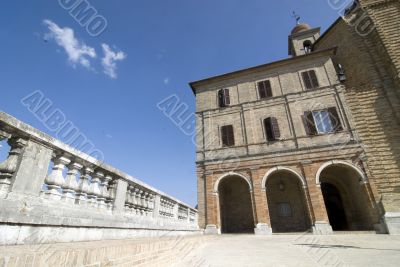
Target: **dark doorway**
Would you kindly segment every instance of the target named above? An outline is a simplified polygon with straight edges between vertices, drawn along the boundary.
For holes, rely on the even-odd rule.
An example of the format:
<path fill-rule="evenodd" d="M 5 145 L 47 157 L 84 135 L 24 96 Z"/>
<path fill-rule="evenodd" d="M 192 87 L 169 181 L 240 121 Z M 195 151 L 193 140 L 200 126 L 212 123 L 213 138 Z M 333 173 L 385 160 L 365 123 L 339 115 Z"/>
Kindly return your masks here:
<path fill-rule="evenodd" d="M 254 233 L 254 223 L 251 199 L 251 197 L 248 183 L 243 178 L 235 176 L 229 177 L 222 180 L 219 186 L 219 193 L 221 217 L 221 221 L 222 227 L 221 226 L 222 233 Z"/>
<path fill-rule="evenodd" d="M 328 213 L 329 221 L 334 231 L 338 231 L 349 230 L 343 203 L 342 198 L 340 194 L 338 189 L 333 185 L 328 183 L 322 183 L 321 186 L 322 191 L 326 208 Z"/>

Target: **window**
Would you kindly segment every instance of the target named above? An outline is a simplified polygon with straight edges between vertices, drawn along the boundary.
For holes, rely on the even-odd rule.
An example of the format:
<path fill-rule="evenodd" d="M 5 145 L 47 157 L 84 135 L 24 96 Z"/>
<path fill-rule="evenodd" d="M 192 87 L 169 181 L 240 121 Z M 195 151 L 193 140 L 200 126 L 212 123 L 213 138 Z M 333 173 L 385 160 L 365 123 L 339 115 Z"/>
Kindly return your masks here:
<path fill-rule="evenodd" d="M 278 213 L 279 217 L 291 217 L 292 215 L 292 209 L 290 203 L 278 203 Z"/>
<path fill-rule="evenodd" d="M 222 144 L 225 148 L 226 147 L 234 146 L 235 144 L 234 136 L 233 127 L 232 125 L 221 126 L 221 134 Z"/>
<path fill-rule="evenodd" d="M 309 40 L 305 40 L 307 41 L 304 41 L 303 45 L 305 53 L 308 54 L 312 52 L 312 42 Z"/>
<path fill-rule="evenodd" d="M 222 89 L 218 91 L 218 97 L 219 107 L 225 107 L 230 105 L 230 100 L 229 89 Z"/>
<path fill-rule="evenodd" d="M 274 141 L 280 138 L 280 132 L 278 123 L 276 118 L 274 117 L 271 117 L 264 119 L 264 127 L 267 141 Z"/>
<path fill-rule="evenodd" d="M 258 90 L 260 99 L 271 97 L 272 97 L 272 91 L 271 84 L 269 80 L 265 80 L 265 81 L 258 82 Z"/>
<path fill-rule="evenodd" d="M 343 130 L 336 108 L 332 107 L 324 110 L 316 111 L 305 112 L 303 119 L 304 124 L 307 135 L 325 134 L 327 133 L 338 132 Z"/>
<path fill-rule="evenodd" d="M 309 71 L 307 71 L 302 73 L 303 81 L 305 85 L 306 89 L 312 89 L 317 88 L 319 87 L 318 78 L 317 80 L 316 72 L 313 70 Z"/>

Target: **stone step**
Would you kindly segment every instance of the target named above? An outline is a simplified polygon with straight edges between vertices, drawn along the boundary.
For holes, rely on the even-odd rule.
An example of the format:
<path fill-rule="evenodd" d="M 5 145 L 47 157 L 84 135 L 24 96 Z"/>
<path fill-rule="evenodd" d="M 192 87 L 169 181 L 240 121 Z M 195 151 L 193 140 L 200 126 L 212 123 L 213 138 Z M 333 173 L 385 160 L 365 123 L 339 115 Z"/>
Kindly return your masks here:
<path fill-rule="evenodd" d="M 374 231 L 333 231 L 333 234 L 342 235 L 376 235 L 376 232 Z"/>

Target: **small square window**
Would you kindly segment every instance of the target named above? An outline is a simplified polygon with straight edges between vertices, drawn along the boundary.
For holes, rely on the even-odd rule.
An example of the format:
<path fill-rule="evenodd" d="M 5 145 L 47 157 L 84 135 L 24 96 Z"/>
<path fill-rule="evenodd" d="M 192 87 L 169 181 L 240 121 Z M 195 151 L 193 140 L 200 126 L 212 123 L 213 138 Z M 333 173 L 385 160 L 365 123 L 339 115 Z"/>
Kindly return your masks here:
<path fill-rule="evenodd" d="M 292 209 L 290 203 L 278 203 L 278 213 L 279 217 L 291 217 L 292 215 Z"/>

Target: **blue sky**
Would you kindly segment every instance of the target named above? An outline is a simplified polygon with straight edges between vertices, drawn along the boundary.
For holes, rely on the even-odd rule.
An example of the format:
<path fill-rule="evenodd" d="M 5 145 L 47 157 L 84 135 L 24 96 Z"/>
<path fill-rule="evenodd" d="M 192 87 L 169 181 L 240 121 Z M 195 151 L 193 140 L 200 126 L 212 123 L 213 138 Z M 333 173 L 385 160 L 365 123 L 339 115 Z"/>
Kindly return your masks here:
<path fill-rule="evenodd" d="M 302 20 L 313 26 L 321 26 L 323 32 L 339 15 L 326 1 L 298 0 L 267 1 L 263 0 L 212 0 L 195 1 L 191 0 L 137 1 L 124 0 L 102 1 L 89 1 L 108 22 L 106 30 L 97 37 L 92 36 L 55 0 L 26 1 L 15 0 L 3 2 L 0 14 L 1 57 L 0 70 L 0 85 L 2 92 L 0 99 L 0 109 L 37 128 L 54 136 L 20 101 L 35 90 L 39 90 L 79 128 L 104 154 L 107 163 L 142 180 L 147 183 L 192 205 L 197 204 L 195 161 L 195 148 L 190 139 L 157 108 L 157 103 L 174 93 L 189 106 L 190 113 L 194 111 L 194 97 L 189 87 L 188 82 L 223 73 L 268 62 L 287 57 L 287 37 L 295 22 L 290 13 L 294 10 L 301 15 Z M 68 55 L 58 43 L 54 32 L 50 35 L 49 24 L 45 20 L 51 21 L 61 29 L 68 28 L 73 31 L 75 40 L 79 42 L 78 48 L 91 48 L 97 56 L 84 55 L 90 66 L 82 62 L 79 53 L 76 61 L 70 60 Z M 119 56 L 119 60 L 107 62 L 115 64 L 104 73 L 104 44 L 114 53 L 108 59 Z M 0 148 L 0 154 L 4 154 L 4 148 Z"/>

